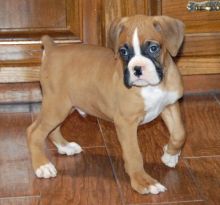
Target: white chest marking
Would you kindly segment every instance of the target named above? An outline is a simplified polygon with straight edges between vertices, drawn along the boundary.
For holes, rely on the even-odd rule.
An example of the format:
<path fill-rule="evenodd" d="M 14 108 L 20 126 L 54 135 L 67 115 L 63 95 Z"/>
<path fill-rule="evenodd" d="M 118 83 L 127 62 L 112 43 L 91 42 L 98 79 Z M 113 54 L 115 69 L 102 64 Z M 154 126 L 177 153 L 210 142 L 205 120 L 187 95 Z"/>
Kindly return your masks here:
<path fill-rule="evenodd" d="M 155 119 L 163 110 L 167 105 L 175 103 L 178 99 L 179 98 L 177 92 L 165 91 L 164 91 L 159 88 L 155 86 L 146 86 L 148 87 L 141 88 L 141 95 L 144 99 L 144 102 L 146 114 L 142 123 L 142 124 L 147 123 Z"/>

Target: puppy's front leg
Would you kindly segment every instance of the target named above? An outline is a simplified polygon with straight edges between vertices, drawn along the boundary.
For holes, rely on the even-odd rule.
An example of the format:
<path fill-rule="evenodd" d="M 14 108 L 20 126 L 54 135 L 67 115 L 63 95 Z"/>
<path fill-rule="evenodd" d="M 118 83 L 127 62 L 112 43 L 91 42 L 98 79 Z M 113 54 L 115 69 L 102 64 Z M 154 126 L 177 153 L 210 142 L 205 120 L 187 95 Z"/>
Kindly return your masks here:
<path fill-rule="evenodd" d="M 118 138 L 122 148 L 124 163 L 126 172 L 130 176 L 131 184 L 132 188 L 141 194 L 149 194 L 147 193 L 157 194 L 166 190 L 166 188 L 158 182 L 145 172 L 143 165 L 143 161 L 141 153 L 139 148 L 137 136 L 137 130 L 138 122 L 133 121 L 124 119 L 119 119 L 115 122 Z"/>
<path fill-rule="evenodd" d="M 161 159 L 162 159 L 163 163 L 169 167 L 175 167 L 178 162 L 179 154 L 180 156 L 181 149 L 185 141 L 185 132 L 182 120 L 178 101 L 174 104 L 169 106 L 162 112 L 161 116 L 165 123 L 170 133 L 170 137 L 168 145 L 165 145 L 164 150 L 164 154 Z"/>

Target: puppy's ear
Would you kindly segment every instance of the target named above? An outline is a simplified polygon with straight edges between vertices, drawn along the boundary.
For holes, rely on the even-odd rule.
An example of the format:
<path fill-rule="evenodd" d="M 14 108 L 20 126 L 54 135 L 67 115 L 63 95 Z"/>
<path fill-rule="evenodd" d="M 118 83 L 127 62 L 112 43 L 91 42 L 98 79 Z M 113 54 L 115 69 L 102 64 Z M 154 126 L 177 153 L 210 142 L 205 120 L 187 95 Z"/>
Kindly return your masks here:
<path fill-rule="evenodd" d="M 119 47 L 119 37 L 121 33 L 122 32 L 124 27 L 124 23 L 127 21 L 128 17 L 124 17 L 122 18 L 118 18 L 114 20 L 111 24 L 109 31 L 108 40 L 108 47 L 112 48 L 115 54 L 116 55 L 117 55 Z"/>
<path fill-rule="evenodd" d="M 169 52 L 173 57 L 177 55 L 179 49 L 183 41 L 184 37 L 184 32 L 185 26 L 183 22 L 179 20 L 166 16 L 155 16 L 153 19 L 153 24 L 156 30 L 157 31 L 163 35 L 161 36 L 165 39 L 164 40 L 165 45 Z"/>

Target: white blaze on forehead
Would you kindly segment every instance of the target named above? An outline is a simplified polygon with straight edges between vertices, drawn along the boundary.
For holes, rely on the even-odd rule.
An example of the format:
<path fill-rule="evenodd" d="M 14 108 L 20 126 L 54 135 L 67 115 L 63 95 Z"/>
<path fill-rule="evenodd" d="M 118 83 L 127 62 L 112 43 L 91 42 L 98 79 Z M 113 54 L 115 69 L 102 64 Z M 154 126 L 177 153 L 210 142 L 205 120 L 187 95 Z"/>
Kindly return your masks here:
<path fill-rule="evenodd" d="M 138 36 L 138 30 L 136 27 L 133 34 L 133 37 L 132 42 L 133 46 L 135 55 L 141 55 L 140 44 Z"/>

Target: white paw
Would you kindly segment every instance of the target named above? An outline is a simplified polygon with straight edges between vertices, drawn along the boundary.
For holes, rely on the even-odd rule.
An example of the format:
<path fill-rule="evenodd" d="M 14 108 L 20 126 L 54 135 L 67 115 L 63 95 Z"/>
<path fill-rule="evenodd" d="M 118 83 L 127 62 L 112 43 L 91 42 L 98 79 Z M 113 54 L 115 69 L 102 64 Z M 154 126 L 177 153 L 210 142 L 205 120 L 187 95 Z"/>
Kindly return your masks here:
<path fill-rule="evenodd" d="M 181 152 L 180 152 L 175 155 L 171 155 L 168 153 L 167 152 L 167 145 L 165 145 L 164 148 L 164 153 L 162 157 L 161 158 L 162 162 L 167 166 L 173 168 L 175 167 L 178 162 L 179 157 Z"/>
<path fill-rule="evenodd" d="M 52 163 L 48 163 L 48 164 L 43 165 L 38 168 L 35 172 L 36 176 L 39 178 L 48 178 L 55 177 L 57 175 L 57 171 L 53 164 Z"/>
<path fill-rule="evenodd" d="M 58 153 L 62 154 L 71 155 L 77 154 L 81 152 L 82 152 L 82 150 L 81 146 L 74 142 L 70 142 L 72 143 L 69 143 L 65 145 L 55 144 L 58 149 Z"/>
<path fill-rule="evenodd" d="M 144 193 L 145 194 L 158 194 L 162 192 L 164 192 L 168 189 L 166 187 L 159 183 L 155 183 L 157 184 L 151 185 L 147 188 L 145 188 Z"/>

